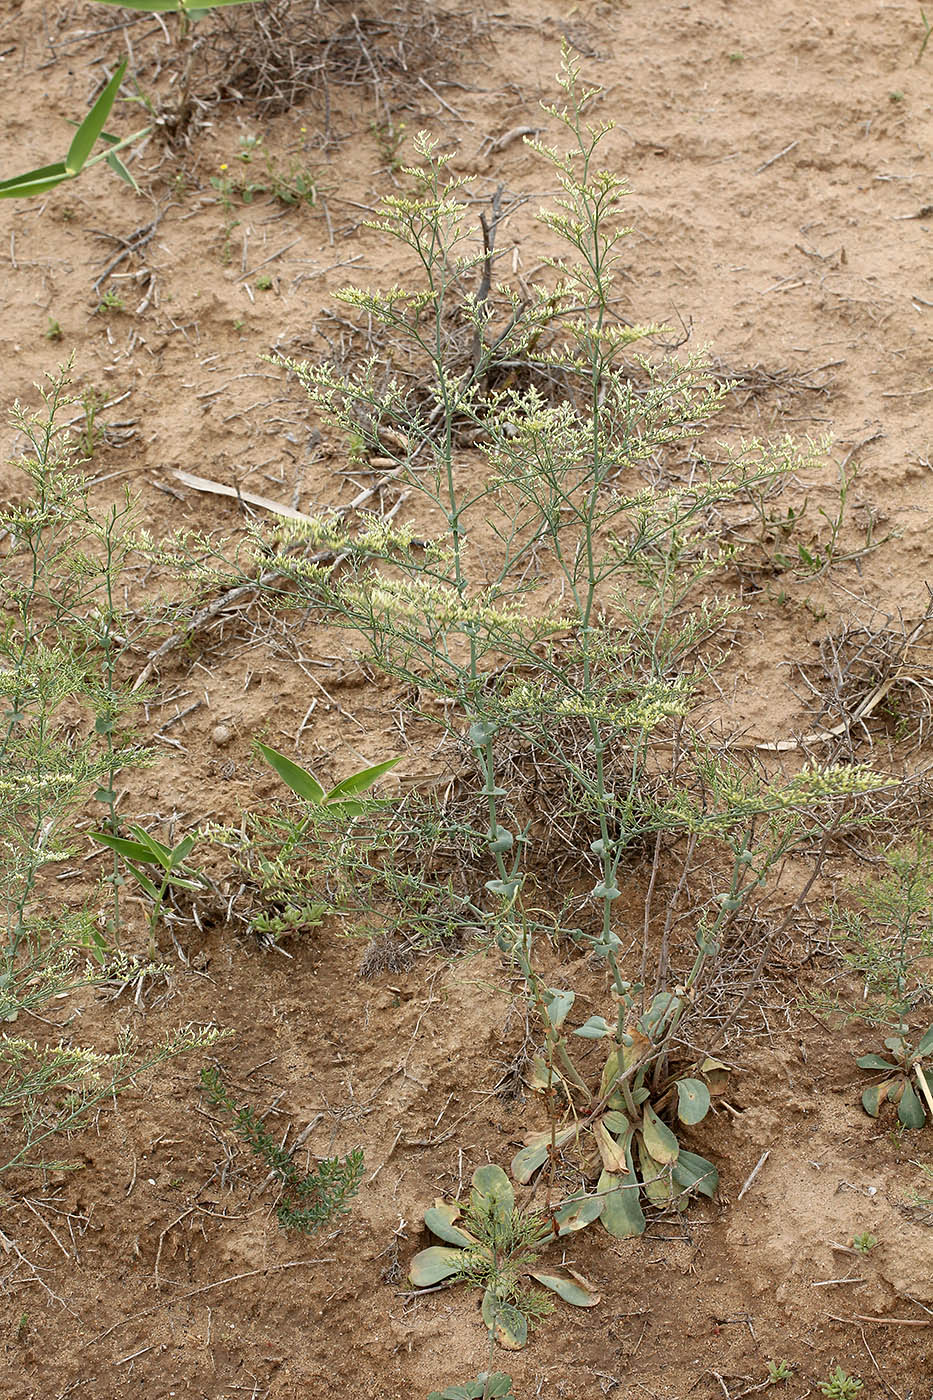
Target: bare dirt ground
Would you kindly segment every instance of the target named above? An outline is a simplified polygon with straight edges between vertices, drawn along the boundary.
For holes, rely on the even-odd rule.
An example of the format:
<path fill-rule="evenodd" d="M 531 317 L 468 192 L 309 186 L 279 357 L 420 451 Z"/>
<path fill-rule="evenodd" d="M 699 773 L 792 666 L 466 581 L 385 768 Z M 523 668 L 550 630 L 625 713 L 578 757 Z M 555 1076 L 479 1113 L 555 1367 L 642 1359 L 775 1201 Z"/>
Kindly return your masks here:
<path fill-rule="evenodd" d="M 477 198 L 524 196 L 500 232 L 507 267 L 529 279 L 550 247 L 532 217 L 551 191 L 548 171 L 513 131 L 547 127 L 562 39 L 571 45 L 615 123 L 603 158 L 631 182 L 623 288 L 631 320 L 661 322 L 684 352 L 705 348 L 723 374 L 738 380 L 723 427 L 736 435 L 832 436 L 825 467 L 800 492 L 830 510 L 839 462 L 860 463 L 848 505 L 846 539 L 889 538 L 825 576 L 748 587 L 742 625 L 720 679 L 722 725 L 754 741 L 778 741 L 829 721 L 797 673 L 846 622 L 910 633 L 928 609 L 933 406 L 933 46 L 917 61 L 923 30 L 917 3 L 618 0 L 559 9 L 520 0 L 498 9 L 370 14 L 295 2 L 291 8 L 337 39 L 319 50 L 316 86 L 282 111 L 220 91 L 232 64 L 230 43 L 203 67 L 200 108 L 174 148 L 153 137 L 133 161 L 139 197 L 101 169 L 44 197 L 0 205 L 3 401 L 34 402 L 33 383 L 74 350 L 76 384 L 97 398 L 92 466 L 103 500 L 128 485 L 155 535 L 183 525 L 237 534 L 247 506 L 183 485 L 176 469 L 306 510 L 348 503 L 374 476 L 348 477 L 346 447 L 320 425 L 300 390 L 266 354 L 330 355 L 351 343 L 331 296 L 346 283 L 389 285 L 406 267 L 365 222 L 380 197 L 402 187 L 390 133 L 434 132 Z M 365 1184 L 341 1228 L 311 1237 L 282 1233 L 254 1162 L 207 1110 L 193 1063 L 180 1059 L 66 1146 L 81 1169 L 19 1184 L 2 1206 L 0 1388 L 7 1397 L 343 1397 L 408 1400 L 483 1368 L 486 1336 L 474 1295 L 462 1288 L 413 1300 L 404 1277 L 411 1255 L 428 1242 L 420 1217 L 436 1195 L 457 1196 L 481 1161 L 507 1162 L 538 1110 L 523 1090 L 507 1099 L 495 1090 L 524 1043 L 524 1017 L 488 950 L 358 978 L 365 946 L 327 926 L 270 953 L 223 919 L 223 903 L 180 934 L 187 960 L 137 1003 L 102 992 L 48 1013 L 84 1042 L 106 1045 L 127 1021 L 146 1039 L 189 1020 L 233 1029 L 218 1053 L 232 1085 L 283 1132 L 322 1116 L 307 1145 L 316 1155 L 365 1148 Z M 721 1171 L 720 1196 L 628 1243 L 584 1231 L 571 1258 L 603 1294 L 596 1310 L 557 1309 L 507 1368 L 519 1397 L 713 1397 L 748 1395 L 780 1358 L 796 1368 L 784 1392 L 798 1400 L 838 1365 L 864 1379 L 863 1397 L 927 1400 L 933 1392 L 933 1236 L 929 1216 L 907 1207 L 931 1133 L 896 1135 L 860 1111 L 856 1032 L 829 1033 L 799 1002 L 835 966 L 822 941 L 821 906 L 849 871 L 845 850 L 836 853 L 730 1057 L 736 1068 L 729 1104 L 694 1134 Z M 398 748 L 391 689 L 368 682 L 339 641 L 303 638 L 313 669 L 232 614 L 164 659 L 139 730 L 165 757 L 129 779 L 124 809 L 154 825 L 231 821 L 282 792 L 251 752 L 257 733 L 333 780 Z M 0 15 L 0 175 L 55 160 L 108 65 L 128 51 L 142 88 L 167 94 L 176 60 L 161 21 L 91 4 L 7 0 Z M 254 177 L 239 156 L 257 136 L 277 159 L 314 174 L 315 206 L 221 197 L 223 179 Z M 875 715 L 851 740 L 857 755 L 898 771 L 928 767 L 930 734 Z M 880 1243 L 864 1260 L 837 1248 L 869 1230 Z M 89 895 L 87 866 L 76 865 L 63 899 Z M 406 775 L 431 775 L 431 751 L 406 754 Z M 911 652 L 915 685 L 928 685 L 928 651 Z M 111 126 L 128 132 L 138 115 L 118 105 Z"/>

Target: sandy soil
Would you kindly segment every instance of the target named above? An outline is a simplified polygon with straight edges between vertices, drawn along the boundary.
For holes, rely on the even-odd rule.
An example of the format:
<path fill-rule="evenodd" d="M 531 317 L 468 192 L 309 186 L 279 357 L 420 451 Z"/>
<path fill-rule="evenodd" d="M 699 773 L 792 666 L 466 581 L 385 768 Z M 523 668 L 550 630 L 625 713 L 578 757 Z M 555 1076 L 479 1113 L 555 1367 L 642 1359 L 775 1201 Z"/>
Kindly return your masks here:
<path fill-rule="evenodd" d="M 824 469 L 799 490 L 830 510 L 838 464 L 859 462 L 844 537 L 857 545 L 871 520 L 882 545 L 816 580 L 787 576 L 778 589 L 749 582 L 740 636 L 724 667 L 719 717 L 732 734 L 773 742 L 835 720 L 799 680 L 844 623 L 909 632 L 926 613 L 933 448 L 932 45 L 917 63 L 923 31 L 917 3 L 623 0 L 559 10 L 513 0 L 502 8 L 432 15 L 393 10 L 379 27 L 354 30 L 350 9 L 322 9 L 320 24 L 337 35 L 326 82 L 281 112 L 222 97 L 206 63 L 196 117 L 174 149 L 153 137 L 133 161 L 139 197 L 101 169 L 44 197 L 0 205 L 3 401 L 35 401 L 31 385 L 74 349 L 76 383 L 102 400 L 92 466 L 102 502 L 129 485 L 156 535 L 180 525 L 237 533 L 244 508 L 180 483 L 176 469 L 302 508 L 347 504 L 370 477 L 347 478 L 346 447 L 319 425 L 298 387 L 262 358 L 271 351 L 315 357 L 351 344 L 331 297 L 346 281 L 386 285 L 406 269 L 364 219 L 398 185 L 385 130 L 430 128 L 478 196 L 525 196 L 502 229 L 507 265 L 529 277 L 549 248 L 532 215 L 551 191 L 548 172 L 513 130 L 545 127 L 563 37 L 605 93 L 608 161 L 631 182 L 624 288 L 631 320 L 659 322 L 738 381 L 721 431 L 833 438 Z M 480 1161 L 506 1162 L 540 1110 L 524 1091 L 505 1099 L 495 1088 L 524 1043 L 524 1020 L 492 953 L 426 960 L 361 981 L 362 945 L 327 926 L 288 945 L 290 959 L 263 950 L 223 917 L 223 901 L 180 934 L 187 959 L 140 1002 L 103 992 L 80 1001 L 81 1039 L 106 1045 L 126 1021 L 147 1039 L 189 1020 L 233 1029 L 218 1055 L 238 1093 L 295 1131 L 322 1114 L 307 1147 L 318 1156 L 364 1146 L 366 1181 L 345 1225 L 314 1238 L 283 1234 L 256 1166 L 206 1108 L 193 1062 L 181 1060 L 68 1145 L 83 1170 L 18 1184 L 1 1209 L 4 1253 L 0 1260 L 0 1371 L 3 1394 L 13 1397 L 342 1397 L 407 1400 L 482 1369 L 485 1331 L 475 1300 L 464 1288 L 413 1300 L 403 1277 L 412 1253 L 429 1242 L 420 1217 L 436 1195 L 457 1196 Z M 574 1238 L 571 1259 L 600 1289 L 602 1305 L 584 1314 L 561 1306 L 522 1353 L 504 1360 L 519 1398 L 745 1396 L 781 1358 L 796 1368 L 784 1392 L 799 1400 L 838 1364 L 864 1379 L 863 1397 L 926 1400 L 932 1390 L 933 1230 L 907 1203 L 930 1145 L 861 1113 L 854 1030 L 830 1035 L 798 999 L 833 966 L 820 939 L 822 903 L 850 870 L 840 850 L 729 1056 L 738 1068 L 725 1110 L 695 1132 L 722 1175 L 719 1197 L 622 1245 L 591 1231 Z M 313 692 L 321 700 L 298 748 L 302 760 L 333 781 L 397 743 L 392 690 L 369 682 L 330 638 L 312 680 L 273 639 L 231 614 L 162 664 L 139 731 L 165 751 L 158 766 L 130 778 L 126 810 L 183 829 L 238 817 L 281 792 L 251 753 L 254 736 L 293 750 Z M 108 63 L 128 50 L 143 89 L 169 95 L 175 59 L 160 22 L 89 4 L 7 0 L 0 18 L 0 174 L 55 160 Z M 259 136 L 276 159 L 314 172 L 318 203 L 288 208 L 264 194 L 226 209 L 215 181 L 243 172 L 242 143 Z M 929 765 L 927 729 L 903 746 L 892 722 L 877 715 L 852 740 L 858 755 L 900 771 Z M 865 1260 L 838 1249 L 866 1230 L 880 1242 Z M 429 774 L 431 755 L 412 751 L 406 773 Z M 913 655 L 916 687 L 928 684 L 922 644 Z M 136 110 L 120 107 L 111 124 L 128 131 Z M 91 892 L 80 869 L 65 897 Z M 571 955 L 563 975 L 594 978 Z"/>

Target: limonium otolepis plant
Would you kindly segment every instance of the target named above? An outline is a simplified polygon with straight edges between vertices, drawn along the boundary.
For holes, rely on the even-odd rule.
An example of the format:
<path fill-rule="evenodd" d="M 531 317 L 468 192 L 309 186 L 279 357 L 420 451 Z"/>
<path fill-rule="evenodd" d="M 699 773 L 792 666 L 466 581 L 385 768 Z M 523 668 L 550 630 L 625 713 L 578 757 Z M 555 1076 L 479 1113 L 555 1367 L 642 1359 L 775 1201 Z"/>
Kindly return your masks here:
<path fill-rule="evenodd" d="M 669 1119 L 694 1127 L 707 1112 L 715 1056 L 679 1060 L 678 1047 L 704 981 L 740 921 L 751 917 L 789 853 L 806 846 L 822 853 L 858 798 L 885 780 L 861 768 L 811 768 L 788 780 L 771 780 L 753 764 L 738 765 L 704 744 L 690 720 L 709 667 L 702 650 L 735 606 L 714 593 L 733 557 L 709 523 L 753 488 L 815 465 L 815 450 L 785 441 L 716 448 L 720 466 L 706 465 L 697 440 L 722 406 L 725 389 L 706 380 L 700 360 L 652 359 L 632 349 L 650 331 L 618 320 L 614 294 L 624 182 L 597 162 L 611 125 L 590 120 L 599 93 L 581 85 L 576 64 L 565 51 L 559 82 L 564 101 L 545 109 L 566 139 L 566 148 L 531 143 L 559 181 L 560 197 L 541 217 L 567 256 L 547 259 L 552 281 L 529 290 L 485 287 L 486 252 L 473 252 L 463 184 L 425 133 L 414 142 L 422 164 L 404 171 L 414 191 L 386 199 L 374 226 L 411 251 L 421 285 L 340 293 L 419 364 L 418 380 L 389 378 L 375 360 L 348 374 L 329 365 L 285 361 L 323 412 L 353 440 L 392 458 L 394 481 L 425 501 L 442 531 L 428 540 L 395 523 L 331 524 L 329 540 L 340 565 L 283 554 L 281 604 L 311 603 L 320 618 L 357 632 L 366 660 L 431 703 L 452 742 L 470 751 L 484 813 L 487 872 L 477 903 L 480 921 L 520 972 L 543 1033 L 542 1063 L 549 1115 L 546 1188 L 551 1196 L 561 1147 L 581 1144 L 583 1172 L 594 1156 L 611 1179 L 593 1199 L 616 1202 L 603 1221 L 616 1234 L 644 1228 L 639 1197 L 666 1206 L 715 1185 L 712 1166 L 682 1149 Z M 596 874 L 591 890 L 546 901 L 560 916 L 542 914 L 529 820 L 521 821 L 502 778 L 502 746 L 512 738 L 561 767 L 581 806 L 578 864 Z M 693 959 L 673 968 L 667 926 L 659 952 L 652 943 L 649 897 L 641 955 L 634 971 L 621 964 L 620 874 L 648 842 L 682 865 L 679 887 L 686 885 L 700 849 L 720 872 L 713 892 L 696 881 Z M 608 975 L 612 1014 L 581 1039 L 605 1040 L 602 1071 L 576 1067 L 567 1036 L 574 991 L 549 987 L 539 974 L 536 940 L 544 930 L 587 944 Z M 649 464 L 686 445 L 694 458 L 688 479 L 653 490 L 642 483 Z M 456 326 L 470 331 L 471 355 L 456 360 Z M 497 371 L 519 363 L 529 386 L 517 388 Z"/>

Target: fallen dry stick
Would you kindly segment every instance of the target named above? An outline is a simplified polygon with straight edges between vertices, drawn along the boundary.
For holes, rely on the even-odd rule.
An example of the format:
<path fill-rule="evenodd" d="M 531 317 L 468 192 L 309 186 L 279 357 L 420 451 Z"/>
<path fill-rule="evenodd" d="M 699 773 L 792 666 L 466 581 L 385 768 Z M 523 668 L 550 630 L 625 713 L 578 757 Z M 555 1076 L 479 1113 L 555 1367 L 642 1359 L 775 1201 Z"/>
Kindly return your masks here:
<path fill-rule="evenodd" d="M 163 657 L 176 648 L 202 626 L 237 601 L 288 575 L 282 569 L 273 569 L 263 573 L 256 579 L 230 589 L 196 614 L 184 628 L 171 636 L 150 654 L 146 664 L 135 680 L 131 689 L 134 692 L 147 683 L 157 664 Z M 312 556 L 312 562 L 318 563 L 336 560 L 338 556 L 331 550 Z"/>
<path fill-rule="evenodd" d="M 933 1316 L 927 1319 L 910 1319 L 894 1317 L 880 1317 L 856 1314 L 846 1318 L 830 1314 L 826 1314 L 830 1319 L 847 1325 L 854 1320 L 861 1322 L 880 1325 L 896 1325 L 912 1327 L 918 1327 L 933 1326 Z"/>
<path fill-rule="evenodd" d="M 787 752 L 811 743 L 822 743 L 846 734 L 857 724 L 869 716 L 887 695 L 904 673 L 904 668 L 902 663 L 890 676 L 876 686 L 845 720 L 830 728 L 817 730 L 795 739 L 756 744 L 755 748 L 761 751 L 778 752 Z M 902 652 L 903 658 L 911 645 L 919 639 L 929 619 L 927 614 L 906 639 Z"/>
<path fill-rule="evenodd" d="M 233 498 L 274 513 L 286 518 L 313 524 L 313 518 L 305 513 L 262 496 L 191 474 L 181 469 L 173 469 L 173 475 L 185 485 L 202 492 Z"/>

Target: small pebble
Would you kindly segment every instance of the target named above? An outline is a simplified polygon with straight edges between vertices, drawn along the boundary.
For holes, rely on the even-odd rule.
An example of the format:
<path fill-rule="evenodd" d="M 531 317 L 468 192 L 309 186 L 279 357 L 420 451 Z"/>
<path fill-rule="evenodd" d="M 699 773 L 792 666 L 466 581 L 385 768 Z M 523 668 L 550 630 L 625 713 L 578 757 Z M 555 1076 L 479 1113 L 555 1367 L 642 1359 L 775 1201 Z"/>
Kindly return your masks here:
<path fill-rule="evenodd" d="M 233 736 L 233 732 L 231 728 L 226 725 L 220 724 L 215 726 L 212 732 L 212 739 L 215 745 L 219 747 L 224 747 L 229 743 Z"/>

